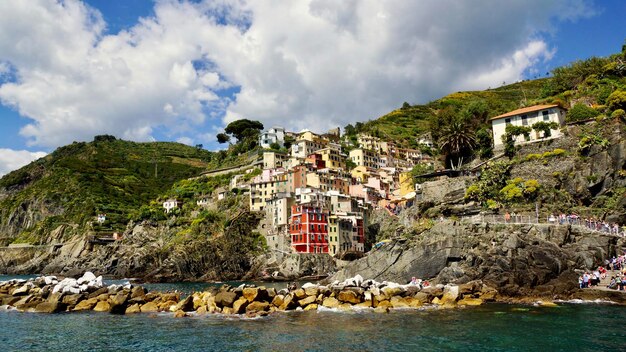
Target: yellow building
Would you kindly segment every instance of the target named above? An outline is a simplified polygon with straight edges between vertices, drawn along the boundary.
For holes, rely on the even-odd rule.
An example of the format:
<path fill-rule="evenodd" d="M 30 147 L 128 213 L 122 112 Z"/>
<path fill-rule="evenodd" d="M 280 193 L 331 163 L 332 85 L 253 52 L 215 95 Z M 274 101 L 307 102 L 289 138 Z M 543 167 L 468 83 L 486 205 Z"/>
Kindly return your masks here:
<path fill-rule="evenodd" d="M 400 189 L 400 196 L 402 197 L 409 193 L 414 191 L 414 181 L 411 172 L 402 172 L 404 173 L 400 173 L 399 177 Z"/>
<path fill-rule="evenodd" d="M 283 167 L 286 161 L 288 160 L 289 156 L 285 154 L 269 151 L 265 151 L 267 152 L 263 152 L 263 169 L 271 169 Z"/>
<path fill-rule="evenodd" d="M 358 166 L 363 166 L 375 169 L 379 168 L 380 164 L 380 159 L 378 153 L 373 152 L 373 151 L 361 148 L 351 150 L 349 156 L 352 161 Z"/>
<path fill-rule="evenodd" d="M 365 183 L 370 176 L 374 173 L 374 170 L 365 166 L 357 166 L 351 170 L 351 177 L 354 178 L 357 182 L 361 183 Z"/>
<path fill-rule="evenodd" d="M 330 215 L 328 218 L 328 234 L 329 254 L 332 256 L 334 256 L 340 251 L 339 244 L 338 217 L 335 215 Z"/>
<path fill-rule="evenodd" d="M 324 148 L 315 152 L 321 155 L 326 167 L 331 169 L 342 170 L 346 168 L 345 160 L 347 156 L 343 154 L 342 155 L 340 151 L 333 148 Z"/>
<path fill-rule="evenodd" d="M 322 138 L 318 135 L 310 131 L 304 131 L 300 133 L 296 139 L 297 141 L 304 140 L 310 141 L 312 142 L 316 142 Z"/>
<path fill-rule="evenodd" d="M 250 184 L 250 211 L 263 211 L 265 208 L 269 199 L 271 199 L 274 193 L 274 183 L 270 180 Z"/>

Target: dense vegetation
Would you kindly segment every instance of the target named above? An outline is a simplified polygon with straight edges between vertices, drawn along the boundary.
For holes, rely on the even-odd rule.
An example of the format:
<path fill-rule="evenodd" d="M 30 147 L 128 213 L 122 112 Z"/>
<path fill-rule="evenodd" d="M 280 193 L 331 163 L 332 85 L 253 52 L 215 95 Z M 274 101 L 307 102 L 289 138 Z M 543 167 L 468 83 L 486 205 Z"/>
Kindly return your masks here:
<path fill-rule="evenodd" d="M 3 177 L 0 181 L 0 190 L 5 189 L 6 197 L 0 201 L 1 213 L 0 224 L 6 233 L 12 213 L 30 209 L 34 212 L 44 212 L 50 215 L 45 221 L 35 223 L 23 233 L 17 235 L 27 236 L 38 230 L 50 231 L 60 224 L 77 224 L 82 226 L 91 224 L 99 213 L 107 214 L 107 221 L 103 227 L 110 229 L 123 229 L 126 225 L 129 214 L 167 190 L 178 181 L 194 176 L 205 170 L 213 155 L 208 151 L 176 143 L 159 142 L 149 143 L 136 143 L 116 139 L 110 136 L 98 136 L 92 143 L 77 142 L 58 149 L 49 155 Z"/>

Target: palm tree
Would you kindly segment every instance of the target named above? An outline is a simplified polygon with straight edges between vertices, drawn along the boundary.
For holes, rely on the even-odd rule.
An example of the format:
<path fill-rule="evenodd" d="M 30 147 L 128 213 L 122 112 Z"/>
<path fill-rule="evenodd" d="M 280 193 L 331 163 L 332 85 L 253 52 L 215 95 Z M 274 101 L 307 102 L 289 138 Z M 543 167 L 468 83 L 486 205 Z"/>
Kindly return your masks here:
<path fill-rule="evenodd" d="M 446 164 L 449 164 L 452 169 L 457 169 L 462 166 L 464 157 L 470 155 L 476 146 L 476 141 L 474 133 L 471 129 L 469 129 L 466 122 L 462 119 L 457 117 L 452 119 L 449 124 L 443 127 L 439 140 L 439 143 L 441 151 L 446 157 Z"/>

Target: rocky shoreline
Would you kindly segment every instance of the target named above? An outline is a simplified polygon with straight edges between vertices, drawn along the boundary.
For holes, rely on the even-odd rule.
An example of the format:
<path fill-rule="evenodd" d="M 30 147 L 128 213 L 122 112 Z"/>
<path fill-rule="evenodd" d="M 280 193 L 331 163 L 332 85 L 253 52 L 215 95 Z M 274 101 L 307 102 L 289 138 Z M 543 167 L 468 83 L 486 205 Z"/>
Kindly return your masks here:
<path fill-rule="evenodd" d="M 88 272 L 78 279 L 67 278 L 59 281 L 55 276 L 45 276 L 27 280 L 16 279 L 0 283 L 0 306 L 24 312 L 49 313 L 92 311 L 119 314 L 170 312 L 177 318 L 192 315 L 219 314 L 252 317 L 263 316 L 282 311 L 333 309 L 347 311 L 355 309 L 369 309 L 379 313 L 386 313 L 394 309 L 450 308 L 476 306 L 489 302 L 502 302 L 556 306 L 551 300 L 541 301 L 531 297 L 508 299 L 499 295 L 497 290 L 478 281 L 457 285 L 439 285 L 424 287 L 414 284 L 401 285 L 393 282 L 377 282 L 373 280 L 365 280 L 359 275 L 341 282 L 336 281 L 329 285 L 305 284 L 300 288 L 278 290 L 261 286 L 245 285 L 234 287 L 226 285 L 209 291 L 199 292 L 183 297 L 180 292 L 149 292 L 141 286 L 125 285 L 103 285 L 102 278 Z M 623 294 L 610 292 L 603 296 L 597 292 L 586 291 L 597 299 L 617 297 L 617 303 L 626 304 Z"/>

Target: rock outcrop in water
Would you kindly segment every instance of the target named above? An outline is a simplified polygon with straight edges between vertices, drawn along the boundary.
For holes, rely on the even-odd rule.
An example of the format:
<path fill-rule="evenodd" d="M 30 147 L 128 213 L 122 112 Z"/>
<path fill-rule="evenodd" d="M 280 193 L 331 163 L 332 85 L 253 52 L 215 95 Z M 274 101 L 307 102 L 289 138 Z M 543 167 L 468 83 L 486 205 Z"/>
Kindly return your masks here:
<path fill-rule="evenodd" d="M 102 277 L 97 277 L 88 271 L 79 279 L 66 278 L 60 281 L 54 276 L 45 276 L 27 280 L 12 280 L 0 283 L 0 305 L 12 307 L 20 311 L 46 313 L 90 311 L 105 312 L 120 314 L 140 312 L 177 311 L 184 308 L 185 301 L 180 301 L 180 293 L 149 293 L 142 287 L 129 284 L 104 286 L 102 282 Z"/>
<path fill-rule="evenodd" d="M 349 264 L 329 280 L 344 280 L 358 274 L 378 280 L 406 282 L 413 276 L 421 278 L 435 278 L 433 282 L 462 284 L 477 280 L 497 289 L 500 294 L 511 297 L 568 295 L 576 290 L 578 274 L 575 270 L 593 268 L 603 264 L 605 259 L 617 253 L 626 242 L 623 238 L 589 231 L 581 227 L 544 225 L 501 225 L 479 224 L 464 225 L 445 222 L 436 225 L 412 240 L 401 240 L 390 243 L 362 258 Z"/>
<path fill-rule="evenodd" d="M 128 284 L 123 286 L 115 285 L 104 287 L 101 280 L 89 272 L 78 280 L 70 279 L 59 280 L 55 277 L 41 277 L 29 280 L 12 280 L 0 284 L 0 305 L 14 308 L 20 311 L 46 313 L 91 311 L 124 314 L 160 312 L 174 312 L 176 317 L 184 317 L 190 311 L 200 315 L 213 313 L 230 314 L 244 314 L 248 316 L 262 316 L 278 311 L 301 310 L 316 310 L 321 308 L 345 310 L 370 308 L 377 312 L 387 312 L 391 309 L 420 308 L 426 306 L 448 308 L 479 305 L 495 299 L 498 292 L 478 281 L 457 285 L 424 286 L 420 283 L 402 285 L 391 282 L 378 282 L 374 280 L 365 280 L 359 275 L 342 282 L 337 281 L 327 286 L 308 283 L 299 288 L 284 289 L 277 291 L 273 288 L 258 287 L 244 284 L 238 287 L 224 286 L 214 291 L 198 292 L 181 299 L 180 293 L 148 293 L 144 288 Z"/>

